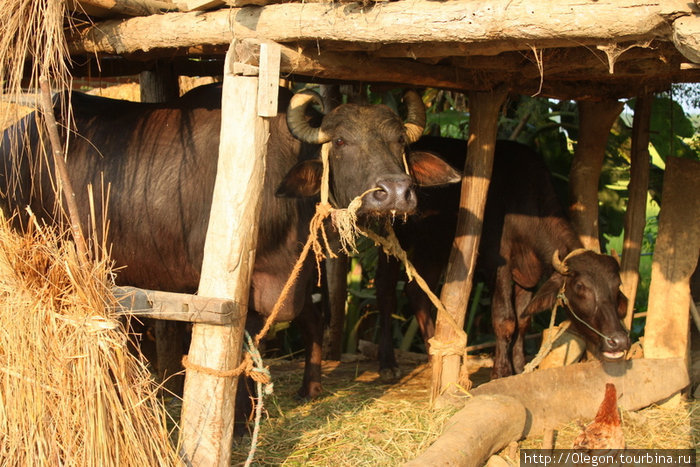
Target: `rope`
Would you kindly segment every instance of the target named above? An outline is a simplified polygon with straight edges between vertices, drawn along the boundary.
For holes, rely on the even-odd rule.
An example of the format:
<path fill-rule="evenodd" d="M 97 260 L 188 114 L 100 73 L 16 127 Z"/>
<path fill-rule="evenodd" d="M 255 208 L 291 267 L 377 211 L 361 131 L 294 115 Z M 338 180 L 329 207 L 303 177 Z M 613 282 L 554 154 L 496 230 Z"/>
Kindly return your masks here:
<path fill-rule="evenodd" d="M 522 373 L 529 373 L 535 370 L 544 359 L 551 351 L 554 343 L 558 340 L 568 328 L 571 322 L 567 321 L 560 324 L 556 333 L 552 332 L 548 333 L 536 355 L 524 368 Z M 551 331 L 558 327 L 554 325 L 556 316 L 556 309 L 560 304 L 558 296 L 557 300 L 552 308 L 549 327 L 548 329 Z"/>
<path fill-rule="evenodd" d="M 441 357 L 452 355 L 459 355 L 462 359 L 459 380 L 461 385 L 467 388 L 471 386 L 468 376 L 468 370 L 466 362 L 466 354 L 467 334 L 446 309 L 438 297 L 431 291 L 429 286 L 417 271 L 408 258 L 406 252 L 401 246 L 390 223 L 387 221 L 385 225 L 387 236 L 383 237 L 369 230 L 359 229 L 361 233 L 382 247 L 384 251 L 403 262 L 409 281 L 415 280 L 437 309 L 438 319 L 443 319 L 449 324 L 456 335 L 455 339 L 445 342 L 439 340 L 434 337 L 429 340 L 430 347 L 429 354 L 434 356 Z"/>
<path fill-rule="evenodd" d="M 245 467 L 251 466 L 257 447 L 258 440 L 263 407 L 263 399 L 264 395 L 271 395 L 273 390 L 273 385 L 269 382 L 270 376 L 269 369 L 263 366 L 262 359 L 258 349 L 254 344 L 249 334 L 245 332 L 245 343 L 248 353 L 251 357 L 255 365 L 250 375 L 256 382 L 257 395 L 255 422 L 251 442 L 251 447 L 245 463 Z M 261 379 L 266 379 L 268 383 L 263 383 Z M 258 380 L 254 375 L 259 375 Z M 266 384 L 263 391 L 263 384 Z"/>

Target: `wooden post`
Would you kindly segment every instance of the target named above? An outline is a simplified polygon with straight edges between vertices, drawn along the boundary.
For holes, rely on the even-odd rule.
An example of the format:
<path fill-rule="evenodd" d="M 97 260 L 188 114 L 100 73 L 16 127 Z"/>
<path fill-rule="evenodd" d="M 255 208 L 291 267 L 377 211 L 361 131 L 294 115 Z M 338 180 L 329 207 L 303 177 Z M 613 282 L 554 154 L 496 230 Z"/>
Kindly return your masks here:
<path fill-rule="evenodd" d="M 643 234 L 646 221 L 647 194 L 649 178 L 649 130 L 652 98 L 651 94 L 637 97 L 635 105 L 632 138 L 630 177 L 628 202 L 624 225 L 624 238 L 621 265 L 622 290 L 628 299 L 628 307 L 624 322 L 627 328 L 631 328 L 637 288 L 639 280 L 639 267 Z"/>
<path fill-rule="evenodd" d="M 140 92 L 140 98 L 141 102 L 157 103 L 161 102 L 165 102 L 179 97 L 180 93 L 178 77 L 175 73 L 172 63 L 156 62 L 153 69 L 141 72 L 139 76 Z"/>
<path fill-rule="evenodd" d="M 700 162 L 684 159 L 668 157 L 662 195 L 662 206 L 659 217 L 659 227 L 654 256 L 645 331 L 644 352 L 646 358 L 654 358 L 687 357 L 688 344 L 690 292 L 689 281 L 698 261 L 698 253 L 700 249 L 700 196 Z"/>
<path fill-rule="evenodd" d="M 212 374 L 187 369 L 181 424 L 182 447 L 189 463 L 202 466 L 229 465 L 234 419 L 234 406 L 237 377 L 220 377 L 214 373 L 233 370 L 239 364 L 252 269 L 254 264 L 259 212 L 263 182 L 266 144 L 269 134 L 269 122 L 257 116 L 258 88 L 258 77 L 235 76 L 233 72 L 235 59 L 233 43 L 226 56 L 223 86 L 220 152 L 209 225 L 206 238 L 199 293 L 204 296 L 233 299 L 237 304 L 239 312 L 233 326 L 194 325 L 188 362 L 210 369 Z"/>
<path fill-rule="evenodd" d="M 162 382 L 163 386 L 167 393 L 182 395 L 184 380 L 181 362 L 184 353 L 185 327 L 183 323 L 166 320 L 155 320 L 153 326 L 155 331 L 156 351 L 156 372 L 158 380 Z M 153 70 L 144 71 L 139 74 L 140 98 L 142 102 L 154 103 L 165 102 L 179 97 L 179 86 L 178 77 L 174 72 L 172 63 L 156 62 Z"/>
<path fill-rule="evenodd" d="M 340 246 L 334 235 L 332 248 L 337 252 L 337 258 L 328 258 L 324 261 L 326 278 L 327 296 L 324 301 L 325 310 L 330 316 L 328 327 L 324 329 L 323 346 L 323 359 L 339 361 L 342 354 L 343 334 L 347 297 L 347 277 L 349 265 L 349 257 L 340 251 Z M 340 85 L 320 85 L 320 94 L 323 100 L 324 113 L 327 113 L 342 103 L 343 99 L 340 89 Z"/>
<path fill-rule="evenodd" d="M 505 86 L 490 92 L 470 92 L 469 97 L 470 117 L 468 151 L 462 182 L 460 206 L 455 237 L 450 256 L 445 282 L 441 294 L 441 300 L 447 311 L 459 326 L 463 329 L 482 227 L 484 210 L 492 169 L 498 123 L 498 115 L 507 94 Z M 458 382 L 461 363 L 461 355 L 433 355 L 432 394 L 439 395 Z M 447 343 L 455 341 L 458 336 L 450 324 L 438 314 L 436 325 L 435 339 L 440 342 Z"/>
<path fill-rule="evenodd" d="M 616 100 L 606 100 L 598 102 L 592 102 L 584 101 L 578 102 L 579 116 L 579 138 L 575 151 L 570 174 L 570 201 L 569 212 L 571 221 L 584 246 L 600 253 L 600 246 L 598 238 L 598 183 L 607 144 L 608 137 L 611 128 L 624 105 Z"/>

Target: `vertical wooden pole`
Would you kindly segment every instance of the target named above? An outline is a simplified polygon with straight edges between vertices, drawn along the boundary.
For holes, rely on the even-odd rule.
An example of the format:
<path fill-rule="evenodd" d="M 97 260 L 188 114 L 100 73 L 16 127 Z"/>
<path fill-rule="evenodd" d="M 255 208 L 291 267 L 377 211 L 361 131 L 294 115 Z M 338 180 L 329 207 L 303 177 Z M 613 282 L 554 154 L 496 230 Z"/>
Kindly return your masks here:
<path fill-rule="evenodd" d="M 498 124 L 498 115 L 507 95 L 507 89 L 502 87 L 490 92 L 470 92 L 469 97 L 470 116 L 468 150 L 461 188 L 461 198 L 456 230 L 445 281 L 441 294 L 441 300 L 447 310 L 459 326 L 463 327 L 469 298 L 482 227 L 484 209 L 493 165 L 493 161 Z M 433 368 L 432 394 L 441 394 L 458 382 L 461 363 L 461 355 L 433 355 Z M 457 335 L 451 324 L 437 316 L 435 339 L 440 342 L 447 343 L 456 340 Z"/>
<path fill-rule="evenodd" d="M 662 195 L 662 206 L 659 217 L 659 227 L 654 256 L 645 331 L 644 350 L 645 358 L 687 357 L 689 325 L 690 288 L 689 281 L 698 261 L 698 253 L 700 249 L 700 204 L 700 162 L 684 159 L 668 157 Z"/>
<path fill-rule="evenodd" d="M 144 71 L 139 74 L 140 96 L 141 102 L 157 103 L 164 102 L 177 98 L 180 94 L 179 81 L 178 76 L 175 74 L 172 63 L 156 62 L 153 69 Z"/>
<path fill-rule="evenodd" d="M 646 221 L 647 194 L 649 178 L 649 131 L 652 96 L 648 95 L 638 96 L 635 103 L 632 138 L 630 177 L 628 202 L 624 225 L 624 239 L 621 263 L 621 269 L 622 289 L 629 301 L 626 316 L 624 321 L 627 328 L 631 328 L 634 309 L 634 304 L 639 278 L 639 267 L 643 234 Z"/>
<path fill-rule="evenodd" d="M 163 382 L 163 388 L 170 393 L 181 395 L 183 390 L 184 378 L 181 362 L 184 353 L 185 323 L 165 320 L 155 320 L 152 325 L 155 329 L 156 353 L 156 371 L 158 379 Z M 155 103 L 165 102 L 179 97 L 179 86 L 178 77 L 174 72 L 172 64 L 155 62 L 153 70 L 142 71 L 139 75 L 140 97 L 141 102 Z"/>
<path fill-rule="evenodd" d="M 343 330 L 345 318 L 345 310 L 347 299 L 347 277 L 349 265 L 349 259 L 347 255 L 339 251 L 339 243 L 333 238 L 333 247 L 337 254 L 337 258 L 328 258 L 324 261 L 325 265 L 327 296 L 325 301 L 326 309 L 330 316 L 328 328 L 324 329 L 323 348 L 323 358 L 330 360 L 340 360 L 343 348 Z M 339 85 L 320 85 L 320 91 L 323 101 L 324 112 L 327 113 L 342 103 L 342 96 Z"/>
<path fill-rule="evenodd" d="M 205 247 L 199 291 L 200 295 L 234 299 L 238 305 L 237 319 L 233 326 L 193 325 L 189 362 L 217 372 L 233 369 L 239 364 L 252 269 L 254 264 L 259 212 L 263 182 L 266 143 L 269 135 L 269 122 L 257 116 L 258 78 L 235 76 L 233 70 L 235 60 L 233 43 L 226 55 L 222 102 L 221 136 L 217 174 Z M 234 406 L 237 377 L 224 377 L 189 369 L 186 375 L 181 426 L 182 446 L 188 462 L 203 466 L 229 465 L 234 418 Z"/>
<path fill-rule="evenodd" d="M 598 183 L 611 127 L 622 109 L 623 104 L 615 100 L 605 100 L 600 102 L 594 102 L 582 101 L 578 103 L 579 113 L 579 138 L 575 151 L 570 174 L 570 202 L 569 211 L 571 221 L 582 242 L 584 247 L 600 252 L 600 246 L 598 236 Z"/>

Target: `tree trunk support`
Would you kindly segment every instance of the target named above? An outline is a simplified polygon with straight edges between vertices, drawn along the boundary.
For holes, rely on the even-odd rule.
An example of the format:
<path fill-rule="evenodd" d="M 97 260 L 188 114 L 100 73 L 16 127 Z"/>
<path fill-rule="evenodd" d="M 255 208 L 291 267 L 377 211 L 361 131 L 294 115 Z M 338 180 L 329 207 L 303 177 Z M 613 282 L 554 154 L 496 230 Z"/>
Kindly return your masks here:
<path fill-rule="evenodd" d="M 178 77 L 174 70 L 173 64 L 163 61 L 157 61 L 152 70 L 143 71 L 139 74 L 140 96 L 141 102 L 157 103 L 164 102 L 178 98 L 180 94 L 179 83 Z"/>
<path fill-rule="evenodd" d="M 217 177 L 215 184 L 210 221 L 206 237 L 199 293 L 204 296 L 232 299 L 236 304 L 237 312 L 232 326 L 217 326 L 198 323 L 193 326 L 189 362 L 211 370 L 206 373 L 195 370 L 187 370 L 181 423 L 182 448 L 187 462 L 193 465 L 222 466 L 230 464 L 231 444 L 233 431 L 235 394 L 238 378 L 215 374 L 235 369 L 240 362 L 251 275 L 254 263 L 260 205 L 263 182 L 266 144 L 269 134 L 269 121 L 257 116 L 258 91 L 258 77 L 236 76 L 233 72 L 235 59 L 233 43 L 226 58 L 222 99 L 222 126 Z M 260 89 L 270 89 L 266 84 Z"/>
<path fill-rule="evenodd" d="M 628 307 L 624 322 L 627 328 L 631 329 L 634 310 L 634 305 L 639 279 L 639 267 L 643 235 L 646 219 L 647 194 L 649 178 L 649 130 L 652 100 L 654 96 L 648 95 L 638 96 L 635 103 L 632 140 L 630 176 L 630 182 L 628 187 L 629 199 L 624 224 L 624 239 L 621 263 L 622 290 L 628 299 Z"/>
<path fill-rule="evenodd" d="M 158 380 L 162 382 L 164 388 L 168 393 L 181 395 L 184 383 L 184 376 L 181 363 L 182 356 L 185 352 L 184 346 L 185 330 L 182 323 L 165 320 L 156 320 L 153 325 L 155 329 L 156 353 L 157 357 L 155 366 Z M 179 97 L 179 86 L 178 77 L 174 72 L 172 64 L 157 62 L 152 70 L 143 71 L 139 74 L 140 96 L 141 102 L 156 103 L 162 103 Z"/>
<path fill-rule="evenodd" d="M 662 198 L 662 207 L 659 217 L 659 226 L 652 268 L 652 272 L 645 332 L 644 353 L 646 358 L 663 358 L 678 357 L 687 358 L 689 330 L 690 280 L 698 261 L 698 252 L 700 248 L 700 225 L 697 221 L 700 217 L 700 162 L 684 159 L 669 157 L 667 161 Z"/>
<path fill-rule="evenodd" d="M 578 101 L 579 117 L 579 139 L 575 151 L 570 174 L 570 201 L 569 212 L 571 221 L 585 248 L 600 252 L 600 246 L 598 238 L 598 183 L 611 127 L 622 109 L 623 104 L 615 100 L 606 100 L 598 102 Z"/>
<path fill-rule="evenodd" d="M 466 160 L 462 181 L 460 207 L 455 236 L 445 280 L 441 295 L 441 300 L 447 311 L 458 325 L 463 328 L 471 289 L 475 263 L 479 245 L 486 197 L 491 176 L 498 123 L 498 115 L 507 94 L 507 89 L 502 86 L 490 92 L 473 92 L 469 94 L 470 118 L 468 148 L 469 156 Z M 432 392 L 433 399 L 458 383 L 462 356 L 433 354 Z M 436 326 L 435 339 L 441 343 L 455 342 L 459 336 L 447 320 L 438 315 Z"/>

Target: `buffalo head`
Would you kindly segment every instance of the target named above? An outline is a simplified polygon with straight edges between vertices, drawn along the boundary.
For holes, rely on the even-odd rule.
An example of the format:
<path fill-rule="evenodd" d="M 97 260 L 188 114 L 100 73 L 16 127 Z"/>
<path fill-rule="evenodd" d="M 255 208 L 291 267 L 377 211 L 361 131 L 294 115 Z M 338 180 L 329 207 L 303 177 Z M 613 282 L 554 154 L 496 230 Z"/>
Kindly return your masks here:
<path fill-rule="evenodd" d="M 414 185 L 431 186 L 459 182 L 461 177 L 452 167 L 434 154 L 422 152 L 407 153 L 408 145 L 420 137 L 425 125 L 425 108 L 417 93 L 411 91 L 405 94 L 408 117 L 404 123 L 388 106 L 347 104 L 340 105 L 324 116 L 320 128 L 311 127 L 306 118 L 305 109 L 314 101 L 320 104 L 320 98 L 316 93 L 306 92 L 296 94 L 290 103 L 287 120 L 290 131 L 297 138 L 309 144 L 329 144 L 329 189 L 331 201 L 337 207 L 347 207 L 354 198 L 364 194 L 358 214 L 412 214 L 418 205 Z M 313 196 L 320 192 L 323 164 L 319 159 L 300 162 L 289 172 L 277 190 L 277 195 L 290 197 Z"/>
<path fill-rule="evenodd" d="M 558 251 L 554 253 L 552 262 L 555 271 L 537 292 L 522 314 L 528 315 L 553 306 L 559 295 L 576 329 L 590 342 L 596 343 L 604 358 L 614 360 L 622 358 L 630 346 L 629 337 L 620 320 L 626 315 L 627 299 L 620 289 L 621 282 L 618 263 L 613 257 L 582 249 L 576 250 L 562 261 L 559 257 Z"/>

